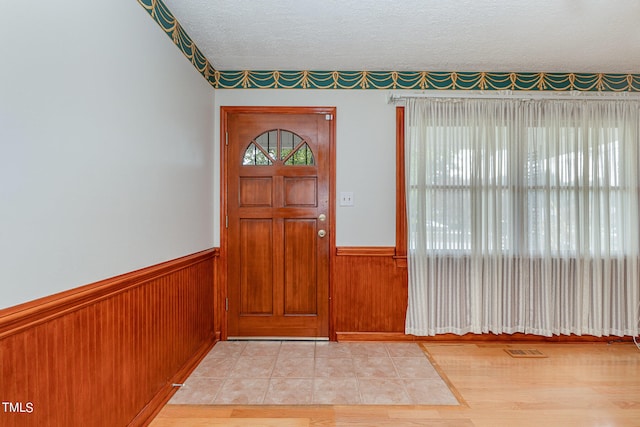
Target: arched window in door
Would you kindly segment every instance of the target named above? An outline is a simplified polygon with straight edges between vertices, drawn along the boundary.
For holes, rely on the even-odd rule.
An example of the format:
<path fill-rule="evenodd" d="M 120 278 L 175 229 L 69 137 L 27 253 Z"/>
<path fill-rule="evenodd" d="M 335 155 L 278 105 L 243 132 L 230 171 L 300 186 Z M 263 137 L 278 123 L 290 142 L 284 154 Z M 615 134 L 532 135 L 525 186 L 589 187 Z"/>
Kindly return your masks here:
<path fill-rule="evenodd" d="M 304 139 L 298 135 L 287 130 L 277 129 L 265 132 L 253 139 L 249 144 L 243 155 L 242 164 L 245 166 L 267 166 L 275 164 L 282 164 L 290 166 L 307 166 L 316 164 L 312 150 Z"/>

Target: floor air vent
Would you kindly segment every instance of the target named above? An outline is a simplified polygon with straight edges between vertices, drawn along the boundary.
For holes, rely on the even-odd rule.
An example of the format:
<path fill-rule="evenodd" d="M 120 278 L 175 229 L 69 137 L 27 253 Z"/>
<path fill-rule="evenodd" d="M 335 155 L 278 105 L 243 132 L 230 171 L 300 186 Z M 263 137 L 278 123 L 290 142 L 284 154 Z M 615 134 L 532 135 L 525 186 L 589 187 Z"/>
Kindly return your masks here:
<path fill-rule="evenodd" d="M 511 357 L 518 358 L 544 358 L 549 357 L 536 349 L 504 349 Z"/>

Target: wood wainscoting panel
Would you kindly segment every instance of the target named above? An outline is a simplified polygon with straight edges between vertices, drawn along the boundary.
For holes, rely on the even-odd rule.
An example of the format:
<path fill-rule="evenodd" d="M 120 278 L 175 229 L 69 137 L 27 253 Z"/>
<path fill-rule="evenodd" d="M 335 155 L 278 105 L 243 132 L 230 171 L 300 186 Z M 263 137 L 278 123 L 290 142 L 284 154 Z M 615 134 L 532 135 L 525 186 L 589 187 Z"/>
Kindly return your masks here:
<path fill-rule="evenodd" d="M 144 425 L 157 413 L 174 392 L 173 383 L 184 379 L 214 344 L 214 260 L 218 251 L 212 249 L 0 311 L 0 388 L 2 400 L 11 403 L 0 409 L 0 426 L 111 426 Z"/>
<path fill-rule="evenodd" d="M 404 333 L 405 319 L 408 298 L 407 281 L 407 269 L 397 265 L 395 257 L 395 247 L 338 247 L 334 259 L 332 294 L 332 313 L 336 334 L 360 332 L 395 333 Z"/>

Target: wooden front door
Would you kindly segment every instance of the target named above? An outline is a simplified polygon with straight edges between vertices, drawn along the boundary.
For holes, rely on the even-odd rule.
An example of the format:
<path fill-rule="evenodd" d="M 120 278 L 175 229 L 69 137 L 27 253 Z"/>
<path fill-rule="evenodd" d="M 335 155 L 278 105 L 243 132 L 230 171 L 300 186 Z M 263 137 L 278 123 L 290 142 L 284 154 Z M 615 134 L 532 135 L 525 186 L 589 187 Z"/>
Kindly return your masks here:
<path fill-rule="evenodd" d="M 228 292 L 227 337 L 328 337 L 329 302 L 330 194 L 330 156 L 333 134 L 334 109 L 289 108 L 260 109 L 223 107 L 223 115 L 226 125 L 227 214 L 228 218 L 227 239 L 228 256 L 227 267 Z"/>

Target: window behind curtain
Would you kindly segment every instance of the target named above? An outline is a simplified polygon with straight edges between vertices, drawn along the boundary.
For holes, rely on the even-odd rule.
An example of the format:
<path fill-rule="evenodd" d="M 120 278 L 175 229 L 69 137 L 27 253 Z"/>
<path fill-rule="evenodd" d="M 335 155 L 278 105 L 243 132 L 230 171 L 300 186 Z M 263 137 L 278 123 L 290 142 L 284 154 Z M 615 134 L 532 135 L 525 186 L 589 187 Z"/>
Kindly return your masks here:
<path fill-rule="evenodd" d="M 636 254 L 636 242 L 622 238 L 626 220 L 624 211 L 636 198 L 637 183 L 625 181 L 620 142 L 623 125 L 606 119 L 587 127 L 575 117 L 563 117 L 561 126 L 557 126 L 557 111 L 534 111 L 533 115 L 501 113 L 501 120 L 480 130 L 473 123 L 465 126 L 465 112 L 445 123 L 428 124 L 424 132 L 430 147 L 419 157 L 411 157 L 410 162 L 425 164 L 424 175 L 411 185 L 408 196 L 414 205 L 422 198 L 425 230 L 429 238 L 424 241 L 424 249 L 435 253 L 455 255 L 469 254 L 473 251 L 490 254 L 574 256 L 605 253 L 615 255 Z M 415 229 L 409 240 L 409 248 L 416 248 Z M 411 212 L 410 222 L 418 221 L 416 210 Z"/>

